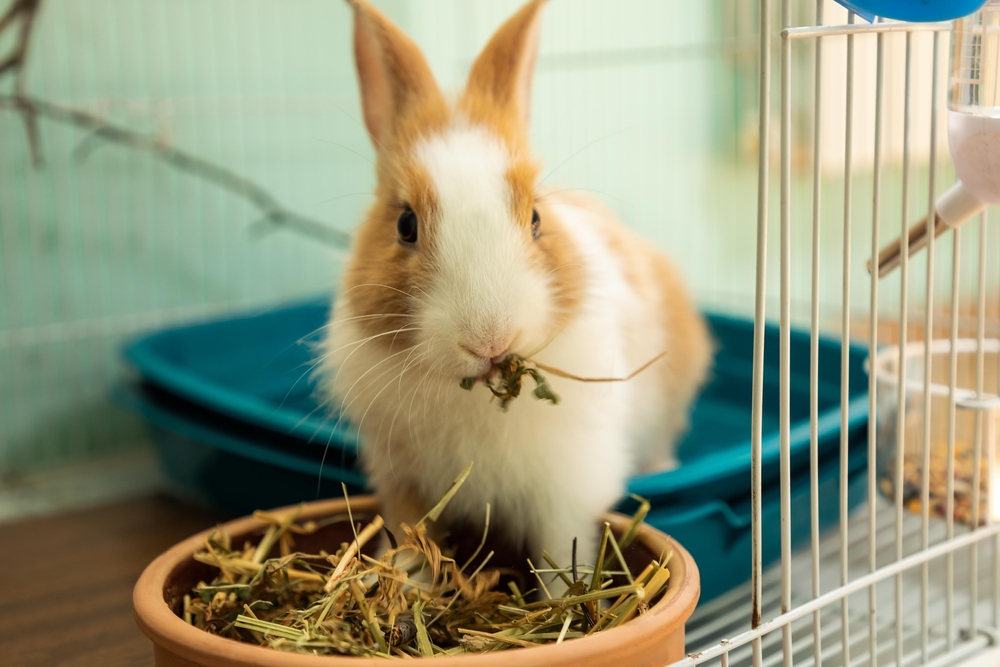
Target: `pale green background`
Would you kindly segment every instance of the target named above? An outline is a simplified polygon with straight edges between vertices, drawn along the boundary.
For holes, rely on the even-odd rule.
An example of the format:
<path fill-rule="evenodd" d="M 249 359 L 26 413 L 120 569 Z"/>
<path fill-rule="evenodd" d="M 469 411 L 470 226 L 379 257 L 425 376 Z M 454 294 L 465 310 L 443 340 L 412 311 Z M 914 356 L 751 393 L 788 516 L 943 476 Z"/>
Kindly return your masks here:
<path fill-rule="evenodd" d="M 42 120 L 44 168 L 32 170 L 20 118 L 0 113 L 0 476 L 119 450 L 143 441 L 142 424 L 109 404 L 108 390 L 125 376 L 117 355 L 123 337 L 169 323 L 331 290 L 342 262 L 326 247 L 284 231 L 253 239 L 247 232 L 257 212 L 240 199 L 134 151 L 105 144 L 80 165 L 71 156 L 83 133 Z M 631 226 L 673 255 L 703 304 L 746 314 L 752 309 L 756 228 L 756 3 L 745 0 L 552 0 L 546 11 L 535 89 L 532 136 L 554 184 L 587 189 L 605 200 Z M 373 151 L 361 123 L 350 45 L 350 14 L 341 0 L 45 0 L 31 56 L 28 87 L 36 96 L 99 113 L 132 128 L 149 132 L 255 179 L 293 209 L 349 231 L 370 199 Z M 421 43 L 444 88 L 456 91 L 475 52 L 519 2 L 507 0 L 379 0 L 378 4 Z M 795 50 L 794 294 L 796 318 L 808 316 L 812 47 L 806 42 Z M 842 204 L 842 152 L 829 163 L 824 189 L 823 312 L 835 315 L 839 307 Z M 864 262 L 870 242 L 870 162 L 866 156 L 856 178 L 852 309 L 865 313 L 868 289 Z M 900 195 L 899 163 L 891 158 L 885 175 L 884 238 L 898 234 Z M 912 192 L 915 220 L 926 207 L 926 156 L 917 155 Z M 777 178 L 772 191 L 770 293 L 777 294 Z M 896 309 L 899 278 L 885 282 L 884 312 Z M 842 67 L 827 74 L 830 90 L 843 90 Z M 843 145 L 842 113 L 826 144 Z M 796 22 L 812 23 L 812 3 L 804 1 Z M 951 182 L 945 154 L 938 190 Z M 843 94 L 827 96 L 832 108 L 843 104 Z M 915 133 L 927 139 L 926 113 Z M 10 37 L 0 41 L 0 54 L 10 49 Z M 871 73 L 871 63 L 860 58 L 859 69 Z M 886 131 L 902 136 L 895 120 Z M 889 38 L 898 55 L 903 42 Z M 916 265 L 913 285 L 923 284 Z M 868 103 L 857 113 L 871 118 Z"/>

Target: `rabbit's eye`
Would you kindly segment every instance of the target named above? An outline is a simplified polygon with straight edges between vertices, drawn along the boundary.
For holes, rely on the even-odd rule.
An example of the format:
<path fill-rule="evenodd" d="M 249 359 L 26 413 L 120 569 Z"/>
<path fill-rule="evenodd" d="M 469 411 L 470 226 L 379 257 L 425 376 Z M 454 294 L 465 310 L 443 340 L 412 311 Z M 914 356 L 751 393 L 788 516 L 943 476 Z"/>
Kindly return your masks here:
<path fill-rule="evenodd" d="M 537 240 L 541 236 L 540 229 L 540 217 L 537 211 L 537 209 L 533 209 L 532 216 L 531 226 L 532 234 L 533 238 Z"/>
<path fill-rule="evenodd" d="M 418 231 L 418 222 L 416 214 L 410 209 L 406 208 L 400 215 L 397 221 L 397 229 L 399 241 L 405 244 L 412 245 L 417 241 Z"/>

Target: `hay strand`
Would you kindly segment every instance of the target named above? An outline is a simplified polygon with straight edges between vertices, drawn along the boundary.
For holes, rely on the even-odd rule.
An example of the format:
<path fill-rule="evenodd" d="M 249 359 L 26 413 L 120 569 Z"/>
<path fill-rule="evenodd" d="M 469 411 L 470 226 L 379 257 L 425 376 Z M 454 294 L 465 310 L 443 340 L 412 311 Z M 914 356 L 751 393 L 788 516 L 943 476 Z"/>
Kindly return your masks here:
<path fill-rule="evenodd" d="M 427 533 L 427 524 L 437 520 L 471 472 L 471 463 L 457 478 L 438 504 L 415 526 L 400 525 L 403 537 L 378 558 L 362 551 L 384 527 L 384 521 L 376 515 L 359 531 L 354 531 L 353 514 L 349 511 L 354 540 L 340 544 L 330 553 L 307 554 L 294 550 L 296 536 L 310 534 L 328 523 L 324 521 L 297 522 L 301 508 L 285 514 L 254 513 L 267 527 L 259 544 L 233 545 L 230 536 L 220 530 L 211 534 L 193 558 L 216 569 L 212 582 L 200 582 L 184 599 L 179 614 L 192 625 L 210 633 L 283 651 L 390 658 L 448 655 L 533 647 L 548 643 L 560 643 L 613 628 L 644 612 L 666 587 L 670 572 L 655 560 L 637 577 L 627 576 L 628 584 L 616 585 L 623 573 L 604 567 L 613 552 L 623 569 L 625 564 L 618 544 L 605 524 L 598 563 L 593 566 L 578 564 L 574 553 L 572 566 L 564 567 L 545 553 L 549 569 L 541 570 L 527 562 L 543 594 L 531 599 L 532 591 L 522 593 L 513 581 L 499 589 L 500 570 L 488 568 L 493 552 L 480 557 L 488 532 L 490 509 L 486 510 L 487 529 L 475 554 L 460 567 L 446 546 L 436 544 Z M 551 591 L 546 575 L 566 589 Z"/>

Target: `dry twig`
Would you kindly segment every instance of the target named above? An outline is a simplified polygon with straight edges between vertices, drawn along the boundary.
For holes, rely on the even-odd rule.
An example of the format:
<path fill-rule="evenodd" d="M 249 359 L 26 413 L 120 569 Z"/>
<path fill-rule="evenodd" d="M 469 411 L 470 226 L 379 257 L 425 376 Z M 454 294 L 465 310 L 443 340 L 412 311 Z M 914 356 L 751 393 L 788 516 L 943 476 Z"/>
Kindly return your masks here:
<path fill-rule="evenodd" d="M 15 48 L 7 57 L 0 59 L 0 77 L 9 72 L 14 72 L 14 103 L 13 108 L 19 112 L 24 123 L 33 163 L 37 167 L 43 163 L 36 114 L 26 93 L 26 64 L 33 31 L 34 22 L 41 4 L 41 0 L 13 0 L 6 13 L 0 17 L 0 36 L 8 27 L 13 28 L 19 21 L 20 27 Z"/>
<path fill-rule="evenodd" d="M 501 408 L 506 411 L 510 403 L 520 395 L 525 377 L 531 377 L 536 384 L 533 394 L 538 400 L 546 400 L 558 405 L 560 398 L 552 389 L 545 378 L 539 371 L 540 369 L 559 377 L 585 383 L 613 383 L 629 381 L 646 370 L 668 353 L 663 351 L 625 377 L 584 377 L 542 364 L 532 359 L 515 354 L 511 354 L 492 366 L 484 376 L 463 378 L 459 384 L 462 388 L 470 391 L 480 382 L 500 401 Z"/>
<path fill-rule="evenodd" d="M 74 154 L 82 162 L 98 139 L 148 153 L 179 170 L 208 181 L 251 203 L 263 215 L 251 228 L 262 229 L 263 225 L 289 229 L 330 246 L 341 248 L 349 246 L 350 235 L 324 223 L 289 210 L 259 184 L 233 171 L 171 145 L 163 139 L 141 133 L 113 123 L 102 117 L 84 110 L 64 106 L 30 96 L 26 89 L 26 64 L 34 25 L 42 0 L 14 0 L 0 19 L 0 34 L 19 23 L 21 28 L 13 52 L 0 60 L 0 76 L 14 73 L 14 94 L 0 95 L 0 107 L 16 111 L 23 118 L 33 163 L 37 167 L 43 164 L 37 118 L 42 117 L 85 130 L 89 133 Z"/>

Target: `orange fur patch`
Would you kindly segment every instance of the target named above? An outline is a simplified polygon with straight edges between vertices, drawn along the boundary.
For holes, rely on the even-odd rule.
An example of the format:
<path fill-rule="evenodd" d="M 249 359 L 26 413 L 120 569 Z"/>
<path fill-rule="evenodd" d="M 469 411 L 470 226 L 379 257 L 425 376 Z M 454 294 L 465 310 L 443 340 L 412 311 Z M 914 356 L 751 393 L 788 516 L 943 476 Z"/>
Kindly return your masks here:
<path fill-rule="evenodd" d="M 532 246 L 532 262 L 548 279 L 553 291 L 554 318 L 551 324 L 553 329 L 552 336 L 571 322 L 583 297 L 585 282 L 585 272 L 582 258 L 572 232 L 543 198 L 536 200 L 535 204 L 540 216 L 540 237 Z"/>
<path fill-rule="evenodd" d="M 472 65 L 462 105 L 480 121 L 494 120 L 502 116 L 526 129 L 530 110 L 530 88 L 537 51 L 539 32 L 538 16 L 545 0 L 531 0 L 498 29 Z"/>
<path fill-rule="evenodd" d="M 714 342 L 704 319 L 692 301 L 677 270 L 660 253 L 655 253 L 652 264 L 657 284 L 660 292 L 658 301 L 662 312 L 661 325 L 668 334 L 668 353 L 665 364 L 675 399 L 682 405 L 690 405 L 707 381 L 714 352 Z M 675 424 L 675 428 L 684 431 L 687 427 L 687 411 L 683 412 L 683 423 Z"/>
<path fill-rule="evenodd" d="M 681 404 L 687 404 L 704 384 L 713 352 L 713 344 L 706 323 L 695 307 L 677 270 L 662 253 L 618 223 L 613 213 L 599 201 L 583 193 L 563 190 L 558 193 L 559 202 L 595 212 L 596 228 L 607 248 L 615 255 L 629 285 L 641 299 L 660 313 L 660 326 L 668 335 L 666 346 L 668 353 L 661 367 Z M 678 377 L 686 380 L 678 383 Z"/>
<path fill-rule="evenodd" d="M 423 128 L 429 124 L 427 116 L 446 117 L 444 100 L 422 53 L 415 43 L 381 12 L 366 0 L 348 0 L 355 10 L 354 47 L 366 125 L 374 142 L 381 152 L 390 152 L 401 147 L 395 144 L 402 139 L 404 143 L 408 132 L 412 130 L 414 123 L 402 123 L 398 121 L 417 118 L 416 126 Z"/>

